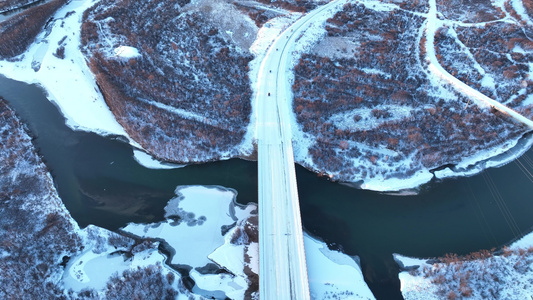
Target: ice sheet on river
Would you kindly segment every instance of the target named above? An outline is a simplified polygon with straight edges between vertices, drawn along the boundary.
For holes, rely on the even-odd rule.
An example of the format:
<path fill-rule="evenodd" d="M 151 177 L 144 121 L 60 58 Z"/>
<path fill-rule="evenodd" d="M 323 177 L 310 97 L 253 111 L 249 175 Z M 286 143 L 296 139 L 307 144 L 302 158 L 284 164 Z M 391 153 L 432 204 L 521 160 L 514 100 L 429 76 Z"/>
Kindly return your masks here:
<path fill-rule="evenodd" d="M 225 295 L 233 299 L 242 299 L 251 282 L 249 276 L 258 273 L 258 249 L 257 244 L 250 235 L 242 234 L 249 218 L 255 216 L 256 204 L 241 206 L 235 203 L 236 191 L 216 186 L 186 186 L 176 188 L 177 197 L 171 199 L 165 208 L 166 221 L 155 224 L 129 224 L 124 231 L 143 238 L 153 238 L 161 240 L 168 244 L 173 255 L 169 263 L 176 265 L 186 265 L 191 267 L 190 276 L 197 283 L 192 292 L 208 297 L 220 297 Z M 358 263 L 352 258 L 342 253 L 329 250 L 326 244 L 306 235 L 305 242 L 312 299 L 323 299 L 329 297 L 338 297 L 335 299 L 375 299 L 364 281 Z M 214 263 L 226 272 L 205 271 Z"/>

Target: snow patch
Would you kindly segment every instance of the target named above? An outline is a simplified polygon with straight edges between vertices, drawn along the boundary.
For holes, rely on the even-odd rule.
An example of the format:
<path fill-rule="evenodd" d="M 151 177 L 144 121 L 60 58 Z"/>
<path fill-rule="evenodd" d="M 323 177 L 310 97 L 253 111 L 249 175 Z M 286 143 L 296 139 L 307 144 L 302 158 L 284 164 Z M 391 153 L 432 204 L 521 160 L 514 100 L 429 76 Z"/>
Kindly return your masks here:
<path fill-rule="evenodd" d="M 360 108 L 345 112 L 335 114 L 330 117 L 329 121 L 336 125 L 340 129 L 348 129 L 353 131 L 360 130 L 368 130 L 373 129 L 386 122 L 392 122 L 401 120 L 409 117 L 415 108 L 404 106 L 381 105 L 374 108 Z M 379 110 L 385 112 L 390 115 L 389 117 L 379 118 L 373 115 L 373 110 Z M 358 120 L 354 119 L 356 118 L 361 118 Z"/>
<path fill-rule="evenodd" d="M 488 88 L 494 91 L 496 88 L 495 82 L 493 77 L 489 75 L 485 75 L 481 81 L 481 85 L 484 87 Z"/>
<path fill-rule="evenodd" d="M 510 2 L 513 8 L 523 21 L 528 22 L 526 23 L 530 26 L 533 26 L 533 23 L 530 18 L 523 4 L 522 0 L 511 0 Z"/>
<path fill-rule="evenodd" d="M 141 55 L 138 49 L 128 46 L 120 46 L 114 49 L 115 57 L 121 58 L 125 60 L 140 57 Z"/>
<path fill-rule="evenodd" d="M 458 287 L 457 291 L 452 291 L 457 295 L 466 290 L 473 299 L 487 298 L 488 290 L 497 291 L 498 296 L 491 294 L 488 298 L 507 299 L 528 299 L 532 296 L 531 289 L 531 280 L 533 273 L 531 266 L 531 250 L 533 246 L 533 231 L 509 246 L 503 255 L 493 255 L 487 258 L 468 261 L 460 261 L 449 266 L 424 259 L 407 257 L 394 253 L 394 258 L 402 270 L 399 274 L 402 296 L 407 300 L 443 299 L 442 290 L 452 293 L 449 287 L 454 285 Z M 463 291 L 463 281 L 457 278 L 466 278 Z M 428 277 L 427 274 L 435 274 Z M 429 271 L 420 272 L 424 269 Z"/>
<path fill-rule="evenodd" d="M 134 149 L 133 152 L 134 157 L 135 161 L 141 165 L 146 168 L 153 169 L 173 169 L 185 167 L 187 165 L 173 164 L 159 161 L 150 155 L 143 151 L 138 150 Z"/>
<path fill-rule="evenodd" d="M 533 94 L 528 95 L 527 97 L 522 103 L 523 106 L 533 105 Z"/>
<path fill-rule="evenodd" d="M 431 283 L 431 278 L 419 277 L 413 277 L 408 272 L 404 271 L 399 273 L 399 278 L 401 283 L 400 288 L 404 299 L 413 300 L 439 300 L 440 298 L 436 297 L 436 287 Z M 427 264 L 426 260 L 408 257 L 397 254 L 393 254 L 394 260 L 399 264 L 401 268 L 415 268 L 430 267 L 431 265 Z"/>
<path fill-rule="evenodd" d="M 304 233 L 304 240 L 308 272 L 311 298 L 314 299 L 376 299 L 364 281 L 360 266 L 357 261 L 347 255 L 340 252 L 328 249 L 325 243 L 312 238 L 308 235 Z"/>
<path fill-rule="evenodd" d="M 434 176 L 428 169 L 424 169 L 416 172 L 415 174 L 408 178 L 396 178 L 398 177 L 385 178 L 380 175 L 374 177 L 370 179 L 365 179 L 363 183 L 360 187 L 363 189 L 366 189 L 375 191 L 386 192 L 399 191 L 407 189 L 412 189 L 417 187 L 430 181 Z"/>
<path fill-rule="evenodd" d="M 197 270 L 192 270 L 190 273 L 191 278 L 195 281 L 196 285 L 193 289 L 193 292 L 209 298 L 213 297 L 217 299 L 224 299 L 227 297 L 231 299 L 244 299 L 244 293 L 248 286 L 245 278 L 231 275 L 232 274 L 200 274 Z"/>
<path fill-rule="evenodd" d="M 251 271 L 255 273 L 255 274 L 259 274 L 259 244 L 257 243 L 251 243 L 248 247 L 248 253 L 250 257 L 250 263 L 247 265 L 250 267 Z"/>
<path fill-rule="evenodd" d="M 532 246 L 533 246 L 533 232 L 531 232 L 523 237 L 517 241 L 511 244 L 510 247 L 512 249 L 520 249 L 518 248 L 526 249 Z"/>
<path fill-rule="evenodd" d="M 387 79 L 389 79 L 391 78 L 391 74 L 383 72 L 382 70 L 366 68 L 362 68 L 361 70 L 366 73 L 369 74 L 374 74 L 383 76 Z"/>

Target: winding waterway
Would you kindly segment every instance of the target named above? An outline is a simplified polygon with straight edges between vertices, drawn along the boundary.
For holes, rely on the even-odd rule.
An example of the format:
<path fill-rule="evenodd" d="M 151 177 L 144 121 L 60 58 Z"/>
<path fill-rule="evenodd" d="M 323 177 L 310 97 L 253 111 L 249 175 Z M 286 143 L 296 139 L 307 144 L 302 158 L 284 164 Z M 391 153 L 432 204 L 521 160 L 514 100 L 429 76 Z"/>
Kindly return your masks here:
<path fill-rule="evenodd" d="M 467 178 L 453 179 L 430 183 L 416 196 L 394 196 L 355 189 L 331 182 L 297 166 L 297 174 L 303 223 L 307 231 L 349 254 L 360 256 L 365 279 L 378 299 L 400 299 L 398 269 L 392 258 L 392 253 L 421 257 L 439 256 L 451 252 L 462 254 L 483 249 L 499 247 L 528 232 L 533 226 L 531 196 L 533 192 L 533 184 L 513 162 L 503 167 L 486 170 L 483 174 Z M 253 162 L 235 159 L 170 170 L 155 170 L 142 167 L 133 158 L 133 149 L 119 137 L 102 137 L 97 134 L 69 130 L 55 106 L 50 103 L 40 88 L 0 77 L 0 95 L 8 101 L 28 127 L 35 139 L 35 143 L 53 176 L 59 193 L 69 211 L 81 226 L 93 224 L 113 230 L 124 226 L 129 222 L 155 222 L 163 219 L 163 207 L 173 195 L 175 186 L 193 184 L 226 186 L 238 191 L 238 202 L 257 202 L 257 164 Z M 518 229 L 512 231 L 511 221 L 516 222 Z M 524 154 L 533 160 L 533 151 Z"/>

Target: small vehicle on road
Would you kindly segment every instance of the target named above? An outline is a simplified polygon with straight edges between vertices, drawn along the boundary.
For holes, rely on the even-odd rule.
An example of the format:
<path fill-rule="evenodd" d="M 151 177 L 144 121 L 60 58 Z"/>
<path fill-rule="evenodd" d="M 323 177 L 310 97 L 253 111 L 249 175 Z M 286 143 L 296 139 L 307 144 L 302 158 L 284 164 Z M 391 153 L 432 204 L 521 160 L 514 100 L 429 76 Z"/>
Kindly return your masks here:
<path fill-rule="evenodd" d="M 270 92 L 269 91 L 268 96 L 270 96 Z"/>

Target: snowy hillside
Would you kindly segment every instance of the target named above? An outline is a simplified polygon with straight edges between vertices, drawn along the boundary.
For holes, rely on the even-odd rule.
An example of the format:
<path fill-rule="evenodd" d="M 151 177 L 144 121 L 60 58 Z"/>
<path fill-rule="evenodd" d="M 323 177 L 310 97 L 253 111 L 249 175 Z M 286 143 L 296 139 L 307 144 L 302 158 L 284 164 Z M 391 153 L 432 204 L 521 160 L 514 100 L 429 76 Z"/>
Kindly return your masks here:
<path fill-rule="evenodd" d="M 130 224 L 118 233 L 91 225 L 81 230 L 71 217 L 57 194 L 50 175 L 42 162 L 21 123 L 4 101 L 0 99 L 0 198 L 3 202 L 0 212 L 0 266 L 10 276 L 0 276 L 1 285 L 0 298 L 71 299 L 203 299 L 207 298 L 256 299 L 258 288 L 258 246 L 257 207 L 254 203 L 244 206 L 236 204 L 236 191 L 222 187 L 184 186 L 176 188 L 176 197 L 170 200 L 165 208 L 166 221 L 155 224 Z M 322 241 L 305 236 L 312 299 L 373 299 L 373 295 L 364 282 L 358 260 L 328 248 Z"/>
<path fill-rule="evenodd" d="M 391 1 L 387 3 L 376 1 L 361 1 L 348 5 L 327 22 L 325 38 L 308 54 L 303 56 L 295 67 L 294 98 L 293 108 L 302 136 L 297 142 L 297 161 L 307 167 L 339 181 L 356 182 L 363 188 L 386 191 L 415 187 L 433 178 L 431 170 L 446 165 L 470 165 L 508 150 L 530 129 L 512 118 L 475 101 L 452 84 L 444 80 L 428 65 L 438 63 L 430 56 L 436 52 L 440 63 L 453 74 L 462 79 L 460 72 L 470 75 L 469 85 L 493 97 L 530 117 L 529 93 L 533 83 L 530 78 L 533 66 L 529 62 L 533 49 L 527 35 L 531 28 L 527 22 L 510 13 L 497 14 L 487 23 L 487 14 L 475 20 L 477 24 L 466 24 L 466 16 L 450 12 L 442 4 L 430 10 L 431 1 Z M 434 46 L 427 41 L 427 36 L 437 30 Z M 445 14 L 463 20 L 440 20 Z M 491 41 L 485 49 L 479 49 L 479 44 Z M 483 76 L 469 72 L 470 67 L 478 70 Z M 496 12 L 499 8 L 486 1 Z M 503 61 L 498 62 L 491 55 Z"/>
<path fill-rule="evenodd" d="M 531 233 L 525 237 L 500 251 L 480 251 L 461 257 L 454 255 L 448 255 L 442 258 L 430 260 L 416 259 L 395 255 L 395 259 L 405 271 L 400 272 L 401 290 L 405 300 L 428 299 L 530 299 L 533 295 L 533 270 L 532 266 L 533 260 L 533 234 Z"/>
<path fill-rule="evenodd" d="M 82 31 L 83 50 L 89 59 L 89 65 L 111 110 L 130 136 L 152 154 L 163 160 L 181 162 L 197 162 L 229 158 L 245 154 L 241 144 L 248 125 L 251 112 L 251 91 L 246 67 L 252 57 L 248 50 L 256 35 L 257 27 L 249 18 L 227 3 L 215 1 L 203 1 L 192 3 L 185 1 L 104 1 L 86 11 Z M 253 146 L 249 143 L 246 150 L 249 155 Z"/>
<path fill-rule="evenodd" d="M 161 300 L 166 295 L 174 298 L 181 294 L 186 300 L 190 294 L 183 286 L 178 273 L 162 266 L 166 258 L 158 252 L 158 242 L 139 241 L 93 226 L 81 230 L 68 212 L 58 195 L 51 177 L 19 120 L 3 99 L 0 99 L 0 197 L 2 204 L 0 211 L 0 265 L 5 274 L 0 277 L 1 288 L 0 299 L 121 299 L 149 294 Z M 92 280 L 91 285 L 100 287 L 98 291 L 83 290 L 83 284 Z M 152 289 L 146 290 L 146 284 L 150 284 Z"/>

